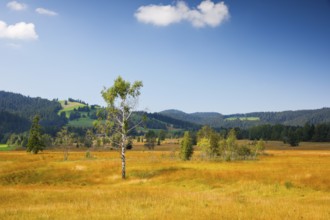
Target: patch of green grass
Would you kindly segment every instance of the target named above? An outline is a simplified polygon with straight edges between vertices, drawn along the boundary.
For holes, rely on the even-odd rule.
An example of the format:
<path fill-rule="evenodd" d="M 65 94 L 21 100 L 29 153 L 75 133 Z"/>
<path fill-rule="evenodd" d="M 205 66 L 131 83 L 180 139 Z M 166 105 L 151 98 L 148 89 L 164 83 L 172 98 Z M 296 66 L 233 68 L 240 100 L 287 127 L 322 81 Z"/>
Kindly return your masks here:
<path fill-rule="evenodd" d="M 80 118 L 75 120 L 69 121 L 69 125 L 75 127 L 93 127 L 93 123 L 95 120 L 88 118 Z"/>
<path fill-rule="evenodd" d="M 66 102 L 64 101 L 59 101 L 62 106 L 63 109 L 58 112 L 59 116 L 62 112 L 65 112 L 66 113 L 66 117 L 69 118 L 70 114 L 74 109 L 78 109 L 79 107 L 83 107 L 87 105 L 81 103 L 75 102 L 69 102 L 68 100 L 67 105 L 63 104 Z"/>
<path fill-rule="evenodd" d="M 229 117 L 231 118 L 227 118 L 224 120 L 231 121 L 237 120 L 244 121 L 258 121 L 261 119 L 258 117 Z"/>
<path fill-rule="evenodd" d="M 8 151 L 13 150 L 17 147 L 13 146 L 10 146 L 6 144 L 0 144 L 0 151 Z"/>

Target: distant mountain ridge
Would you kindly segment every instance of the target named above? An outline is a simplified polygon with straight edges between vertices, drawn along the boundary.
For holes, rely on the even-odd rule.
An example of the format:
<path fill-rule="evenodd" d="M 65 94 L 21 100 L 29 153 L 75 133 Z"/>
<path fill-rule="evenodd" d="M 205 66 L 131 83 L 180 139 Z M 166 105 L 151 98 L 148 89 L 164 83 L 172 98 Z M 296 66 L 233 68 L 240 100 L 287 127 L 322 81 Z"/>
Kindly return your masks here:
<path fill-rule="evenodd" d="M 218 124 L 222 123 L 223 119 L 223 115 L 219 113 L 211 112 L 198 112 L 189 114 L 179 110 L 171 109 L 172 110 L 167 110 L 159 112 L 159 114 L 174 118 L 183 121 L 191 122 L 192 123 L 202 125 L 209 125 L 213 127 L 217 127 Z"/>
<path fill-rule="evenodd" d="M 315 124 L 330 123 L 330 108 L 324 108 L 313 110 L 306 110 L 275 112 L 255 112 L 243 114 L 235 114 L 225 115 L 215 112 L 203 112 L 187 113 L 173 109 L 162 111 L 157 113 L 135 112 L 137 119 L 143 114 L 148 116 L 144 126 L 149 129 L 178 130 L 198 130 L 204 125 L 208 125 L 215 128 L 227 128 L 238 127 L 244 129 L 259 125 L 270 124 L 278 124 L 294 126 L 302 126 L 306 123 Z M 64 125 L 79 127 L 89 128 L 93 127 L 93 121 L 97 118 L 96 113 L 95 106 L 87 106 L 73 108 L 68 112 L 63 109 L 64 101 L 62 107 L 58 100 L 52 100 L 44 99 L 39 97 L 33 98 L 19 94 L 8 92 L 0 91 L 0 138 L 6 134 L 13 133 L 18 133 L 28 131 L 31 123 L 31 119 L 38 113 L 41 117 L 41 124 L 47 133 L 54 134 Z M 80 116 L 78 119 L 73 119 L 73 113 Z"/>
<path fill-rule="evenodd" d="M 266 124 L 279 124 L 295 126 L 301 126 L 306 123 L 315 124 L 326 123 L 330 123 L 330 108 L 321 108 L 323 109 L 307 110 L 288 111 L 276 112 L 257 112 L 242 114 L 237 114 L 223 115 L 219 113 L 211 112 L 186 113 L 182 111 L 173 109 L 172 109 L 159 112 L 159 114 L 165 115 L 169 117 L 201 125 L 207 125 L 218 128 L 223 127 L 238 127 L 245 128 L 257 125 Z"/>

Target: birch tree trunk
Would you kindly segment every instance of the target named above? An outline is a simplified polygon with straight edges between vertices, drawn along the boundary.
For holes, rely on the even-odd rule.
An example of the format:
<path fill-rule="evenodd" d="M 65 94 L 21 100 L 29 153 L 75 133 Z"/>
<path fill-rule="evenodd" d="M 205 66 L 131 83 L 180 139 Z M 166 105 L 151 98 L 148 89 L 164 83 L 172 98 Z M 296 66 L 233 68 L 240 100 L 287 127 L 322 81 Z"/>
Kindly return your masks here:
<path fill-rule="evenodd" d="M 122 179 L 125 179 L 126 177 L 126 167 L 125 152 L 125 146 L 122 146 L 121 152 L 122 166 Z"/>
<path fill-rule="evenodd" d="M 121 152 L 122 166 L 122 179 L 125 179 L 126 177 L 126 160 L 125 155 L 126 139 L 125 134 L 122 134 Z"/>

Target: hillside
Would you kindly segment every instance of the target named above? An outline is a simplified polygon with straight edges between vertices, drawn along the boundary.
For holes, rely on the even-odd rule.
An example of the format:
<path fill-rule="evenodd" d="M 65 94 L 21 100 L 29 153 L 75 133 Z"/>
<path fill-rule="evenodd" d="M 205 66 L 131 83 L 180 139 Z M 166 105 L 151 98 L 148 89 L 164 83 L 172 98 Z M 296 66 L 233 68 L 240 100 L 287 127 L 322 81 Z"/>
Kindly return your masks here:
<path fill-rule="evenodd" d="M 201 125 L 205 125 L 206 124 L 215 127 L 223 121 L 223 117 L 221 114 L 217 113 L 210 112 L 208 113 L 196 113 L 188 114 L 184 112 L 177 110 L 175 110 L 171 109 L 173 110 L 166 110 L 158 113 L 162 115 L 163 115 L 176 119 L 189 122 L 192 123 Z"/>
<path fill-rule="evenodd" d="M 198 130 L 201 126 L 197 124 L 190 122 L 184 120 L 178 119 L 157 113 L 137 112 L 136 111 L 135 115 L 144 115 L 148 118 L 144 124 L 145 127 L 152 129 L 160 129 L 169 130 L 174 129 L 193 130 Z"/>
<path fill-rule="evenodd" d="M 27 119 L 13 113 L 12 113 L 5 111 L 0 111 L 0 144 L 2 141 L 4 137 L 5 139 L 5 136 L 10 134 L 13 133 L 20 133 L 26 131 L 30 128 L 31 124 L 31 122 Z"/>
<path fill-rule="evenodd" d="M 257 112 L 244 114 L 240 114 L 224 115 L 217 113 L 207 113 L 209 112 L 201 113 L 193 113 L 189 114 L 178 110 L 166 110 L 158 113 L 163 115 L 177 119 L 182 120 L 201 125 L 209 125 L 216 128 L 225 127 L 236 127 L 245 128 L 258 125 L 265 124 L 279 124 L 295 126 L 302 126 L 306 123 L 316 124 L 325 123 L 330 123 L 330 108 L 321 108 L 323 109 L 309 110 L 288 111 L 278 112 Z"/>
<path fill-rule="evenodd" d="M 34 98 L 9 92 L 0 91 L 0 139 L 11 133 L 20 133 L 28 131 L 30 127 L 32 118 L 38 113 L 41 117 L 41 124 L 45 132 L 54 135 L 65 125 L 77 128 L 93 128 L 93 122 L 97 119 L 97 111 L 102 107 L 95 105 L 90 105 L 80 100 L 69 99 L 65 101 L 52 100 L 52 101 L 38 97 Z M 139 131 L 145 131 L 145 129 L 159 129 L 171 131 L 197 130 L 204 125 L 208 125 L 217 128 L 225 128 L 238 127 L 244 129 L 259 125 L 269 124 L 273 125 L 277 124 L 295 126 L 302 126 L 306 123 L 316 124 L 325 123 L 330 123 L 330 108 L 321 108 L 323 109 L 311 110 L 288 111 L 278 112 L 258 112 L 243 114 L 238 114 L 224 115 L 214 112 L 199 112 L 190 114 L 177 110 L 168 110 L 157 113 L 137 112 L 133 114 L 131 123 L 139 122 L 143 114 L 148 117 L 141 126 Z"/>
<path fill-rule="evenodd" d="M 52 100 L 52 101 L 38 97 L 34 98 L 10 92 L 0 91 L 0 118 L 6 118 L 6 120 L 0 120 L 1 134 L 26 131 L 29 129 L 32 118 L 37 114 L 39 114 L 41 118 L 40 124 L 44 127 L 45 132 L 53 134 L 57 132 L 58 129 L 67 123 L 67 120 L 57 114 L 62 107 L 56 100 Z"/>
<path fill-rule="evenodd" d="M 76 100 L 69 98 L 69 100 L 63 100 L 58 102 L 61 104 L 62 108 L 58 113 L 60 115 L 65 115 L 65 116 L 68 120 L 68 125 L 74 127 L 88 128 L 92 128 L 93 127 L 93 123 L 97 118 L 96 113 L 98 108 L 100 108 L 100 107 L 96 105 L 92 105 L 90 106 L 84 102 L 80 101 L 81 100 Z"/>

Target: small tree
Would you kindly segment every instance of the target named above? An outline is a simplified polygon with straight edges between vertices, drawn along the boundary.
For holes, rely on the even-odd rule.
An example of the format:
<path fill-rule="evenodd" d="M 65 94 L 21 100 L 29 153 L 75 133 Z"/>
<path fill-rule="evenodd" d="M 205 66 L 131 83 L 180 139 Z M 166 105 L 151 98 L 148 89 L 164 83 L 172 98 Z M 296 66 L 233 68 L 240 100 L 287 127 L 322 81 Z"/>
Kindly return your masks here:
<path fill-rule="evenodd" d="M 180 158 L 183 160 L 190 160 L 191 157 L 193 153 L 193 146 L 191 136 L 189 132 L 185 132 L 184 135 L 183 140 L 181 141 Z"/>
<path fill-rule="evenodd" d="M 213 130 L 213 129 L 208 126 L 204 126 L 201 130 L 198 131 L 197 136 L 198 139 L 197 144 L 201 149 L 204 154 L 210 158 L 213 158 L 219 155 L 219 145 L 220 135 Z"/>
<path fill-rule="evenodd" d="M 87 146 L 86 157 L 87 158 L 91 158 L 92 156 L 90 150 L 92 148 L 93 144 L 94 135 L 92 130 L 90 129 L 89 128 L 86 132 L 84 140 L 84 144 L 86 148 Z M 97 140 L 100 141 L 100 139 Z"/>
<path fill-rule="evenodd" d="M 141 123 L 137 123 L 129 128 L 129 120 L 138 103 L 138 98 L 140 94 L 140 90 L 143 85 L 141 81 L 135 81 L 132 85 L 130 82 L 123 80 L 120 76 L 114 81 L 114 85 L 107 89 L 106 87 L 101 93 L 103 98 L 107 104 L 107 121 L 106 126 L 113 128 L 113 132 L 120 135 L 120 139 L 118 145 L 121 150 L 122 168 L 122 179 L 126 179 L 126 159 L 125 155 L 128 137 L 129 132 L 137 127 Z"/>
<path fill-rule="evenodd" d="M 256 144 L 254 148 L 254 154 L 255 152 L 254 156 L 257 157 L 258 154 L 263 153 L 263 152 L 265 149 L 265 144 L 263 140 L 261 138 Z"/>
<path fill-rule="evenodd" d="M 57 133 L 56 142 L 59 145 L 63 146 L 63 148 L 64 160 L 68 160 L 69 152 L 70 147 L 73 142 L 73 134 L 68 132 L 67 128 L 63 128 L 62 130 Z"/>
<path fill-rule="evenodd" d="M 32 125 L 30 130 L 30 134 L 28 139 L 27 150 L 29 152 L 36 154 L 44 149 L 45 145 L 42 139 L 41 132 L 41 128 L 39 124 L 40 117 L 38 116 L 40 115 L 36 115 L 33 120 Z"/>
<path fill-rule="evenodd" d="M 154 131 L 150 130 L 145 134 L 146 141 L 144 145 L 149 149 L 154 149 L 154 147 L 156 143 L 156 133 Z"/>
<path fill-rule="evenodd" d="M 133 147 L 133 140 L 130 138 L 128 138 L 126 148 L 127 150 L 131 150 Z"/>
<path fill-rule="evenodd" d="M 297 132 L 291 129 L 290 129 L 287 136 L 287 143 L 291 144 L 289 145 L 293 147 L 299 146 L 299 142 L 300 142 Z"/>
<path fill-rule="evenodd" d="M 229 161 L 235 159 L 235 156 L 237 156 L 239 150 L 238 146 L 236 142 L 237 140 L 236 136 L 236 132 L 235 129 L 231 129 L 228 134 L 226 139 L 224 139 L 221 143 L 221 148 L 223 151 L 222 153 L 225 158 L 225 160 Z"/>

